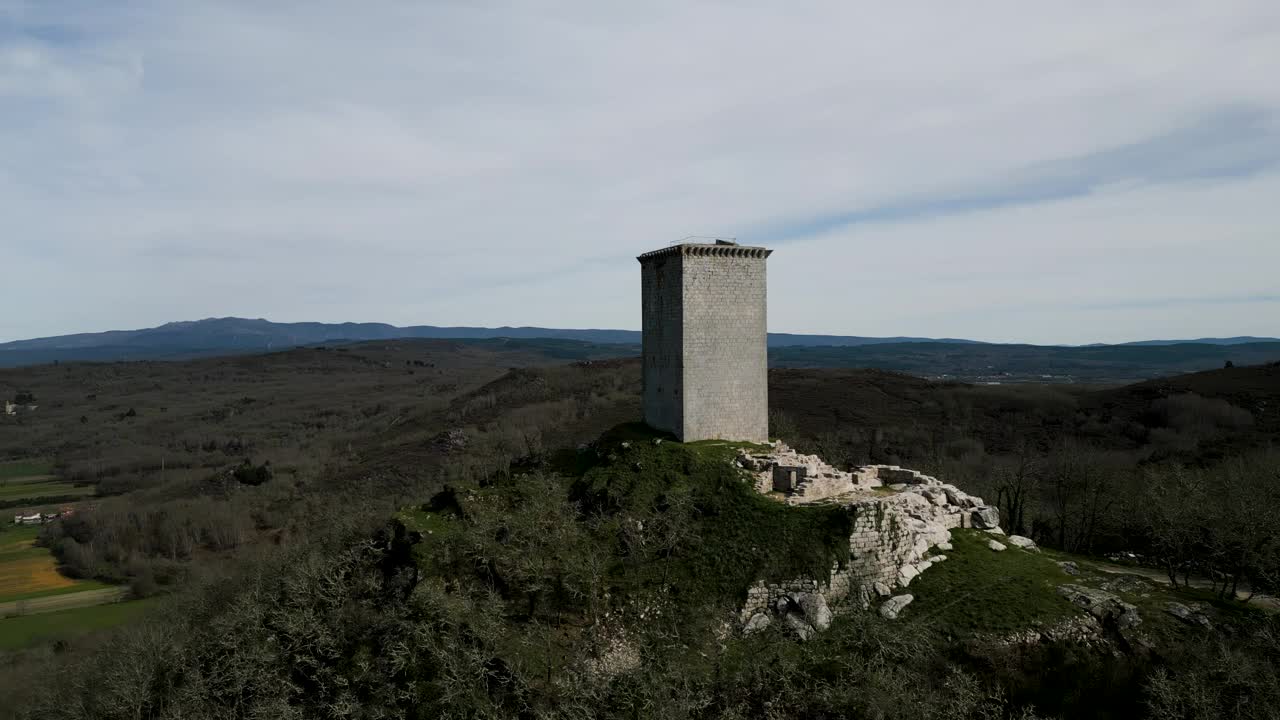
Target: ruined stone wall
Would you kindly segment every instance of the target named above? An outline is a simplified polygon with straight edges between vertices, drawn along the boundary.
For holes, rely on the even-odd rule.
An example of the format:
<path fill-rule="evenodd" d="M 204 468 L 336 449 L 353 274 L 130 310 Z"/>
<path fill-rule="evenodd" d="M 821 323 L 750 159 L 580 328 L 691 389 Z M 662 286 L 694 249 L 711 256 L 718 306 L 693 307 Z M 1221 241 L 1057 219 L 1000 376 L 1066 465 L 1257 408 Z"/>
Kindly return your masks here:
<path fill-rule="evenodd" d="M 780 619 L 803 637 L 808 633 L 823 629 L 832 608 L 865 607 L 910 585 L 913 579 L 946 556 L 932 551 L 950 551 L 950 530 L 957 528 L 993 529 L 999 525 L 999 512 L 982 500 L 928 475 L 895 466 L 864 466 L 851 474 L 865 481 L 895 480 L 904 482 L 895 490 L 885 487 L 879 491 L 854 492 L 819 501 L 840 504 L 852 517 L 848 556 L 836 561 L 828 578 L 796 578 L 760 581 L 750 587 L 739 617 L 747 631 L 753 631 Z M 762 472 L 772 462 L 767 455 L 740 454 L 738 464 L 753 472 Z M 783 459 L 791 461 L 791 451 L 784 447 Z"/>
<path fill-rule="evenodd" d="M 906 586 L 933 561 L 925 559 L 930 550 L 939 546 L 949 549 L 949 528 L 960 527 L 965 510 L 958 508 L 938 508 L 918 493 L 904 493 L 898 496 L 865 500 L 847 507 L 853 518 L 847 561 L 834 564 L 829 579 L 821 581 L 810 578 L 795 578 L 773 582 L 760 581 L 750 589 L 739 619 L 746 623 L 755 613 L 778 612 L 779 607 L 798 602 L 794 594 L 815 593 L 823 595 L 824 603 L 837 606 L 844 602 L 860 607 L 867 607 L 875 597 Z"/>
<path fill-rule="evenodd" d="M 684 432 L 682 388 L 683 380 L 683 257 L 678 254 L 667 254 L 642 262 L 642 319 L 643 405 L 645 422 L 652 427 L 682 437 Z"/>

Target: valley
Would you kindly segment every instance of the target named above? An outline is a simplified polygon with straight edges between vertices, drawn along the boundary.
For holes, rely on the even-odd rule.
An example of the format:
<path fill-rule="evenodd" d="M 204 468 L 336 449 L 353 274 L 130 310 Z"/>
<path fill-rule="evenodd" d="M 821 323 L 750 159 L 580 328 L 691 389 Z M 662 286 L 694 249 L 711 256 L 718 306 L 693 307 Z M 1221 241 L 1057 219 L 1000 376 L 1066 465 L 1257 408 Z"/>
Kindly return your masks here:
<path fill-rule="evenodd" d="M 10 697 L 27 697 L 66 661 L 96 663 L 120 651 L 117 638 L 144 644 L 152 627 L 183 627 L 195 653 L 214 652 L 218 634 L 248 637 L 315 617 L 312 630 L 355 653 L 386 621 L 408 633 L 462 612 L 455 584 L 474 573 L 470 554 L 491 558 L 498 598 L 467 594 L 469 606 L 496 634 L 473 637 L 517 674 L 525 702 L 564 702 L 560 683 L 583 658 L 601 657 L 619 627 L 649 652 L 674 641 L 704 648 L 717 607 L 736 609 L 749 576 L 783 577 L 822 565 L 823 524 L 779 525 L 767 534 L 793 543 L 761 556 L 757 530 L 719 520 L 746 511 L 699 493 L 698 482 L 726 483 L 674 455 L 625 457 L 653 436 L 631 435 L 632 450 L 608 450 L 640 412 L 639 362 L 583 343 L 408 340 L 168 362 L 69 363 L 0 370 L 0 386 L 36 396 L 38 411 L 0 420 L 5 520 L 23 513 L 71 513 L 40 526 L 4 526 L 0 547 L 0 688 Z M 1252 486 L 1280 434 L 1280 365 L 1213 370 L 1119 386 L 1048 384 L 981 385 L 875 369 L 775 368 L 769 372 L 770 433 L 843 469 L 876 463 L 918 468 L 998 505 L 1005 530 L 1034 538 L 1041 550 L 988 551 L 981 531 L 953 530 L 953 551 L 905 590 L 916 598 L 891 622 L 842 611 L 829 630 L 800 645 L 780 630 L 736 640 L 723 657 L 727 685 L 715 686 L 702 660 L 666 654 L 671 671 L 737 698 L 756 663 L 795 663 L 813 673 L 825 657 L 862 657 L 864 642 L 925 643 L 939 662 L 1020 701 L 1066 713 L 1091 701 L 1081 685 L 1045 687 L 1030 679 L 1037 664 L 1069 646 L 1082 682 L 1122 666 L 1100 659 L 1118 651 L 1135 679 L 1106 697 L 1119 715 L 1142 699 L 1146 664 L 1243 627 L 1274 623 L 1266 576 L 1237 577 L 1261 592 L 1248 602 L 1232 599 L 1217 567 L 1189 554 L 1175 572 L 1175 586 L 1143 576 L 1168 575 L 1159 519 L 1142 508 L 1184 508 L 1160 487 L 1216 487 L 1213 497 L 1187 494 L 1204 518 L 1225 518 L 1235 503 L 1264 507 L 1277 486 Z M 1070 645 L 1054 623 L 1088 614 L 1058 591 L 1075 584 L 1138 608 L 1145 651 L 1123 650 L 1138 639 L 1095 629 L 1083 646 Z M 372 623 L 340 630 L 342 612 L 310 604 L 336 561 L 347 579 L 338 593 Z M 1030 627 L 1038 633 L 1023 672 L 989 670 Z M 1148 566 L 1126 574 L 1104 558 L 1134 551 Z M 953 692 L 912 674 L 932 689 L 910 703 L 955 702 Z M 403 582 L 415 600 L 392 611 L 381 594 Z M 1171 603 L 1208 620 L 1213 634 L 1170 614 Z M 782 693 L 815 693 L 837 703 L 834 686 L 800 684 Z M 629 691 L 671 687 L 673 675 L 659 673 Z M 255 597 L 276 599 L 228 615 L 218 608 Z M 447 634 L 421 640 L 424 653 L 464 639 Z M 681 578 L 682 595 L 662 590 L 663 578 Z M 636 466 L 660 485 L 632 484 Z M 655 627 L 648 612 L 685 619 Z M 280 669 L 269 663 L 252 671 L 265 678 Z M 1060 563 L 1073 563 L 1083 574 L 1065 575 Z M 657 489 L 689 487 L 689 496 Z"/>

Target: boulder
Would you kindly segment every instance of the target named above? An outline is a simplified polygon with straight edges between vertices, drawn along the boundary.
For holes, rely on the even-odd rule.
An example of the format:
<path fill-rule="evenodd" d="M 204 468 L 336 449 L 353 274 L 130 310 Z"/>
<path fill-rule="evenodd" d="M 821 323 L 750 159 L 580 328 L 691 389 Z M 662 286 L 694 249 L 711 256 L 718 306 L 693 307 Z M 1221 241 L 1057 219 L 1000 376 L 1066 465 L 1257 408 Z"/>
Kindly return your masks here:
<path fill-rule="evenodd" d="M 988 548 L 993 551 L 1000 552 L 1007 550 L 1006 546 L 1000 543 L 995 540 L 990 540 L 987 545 Z"/>
<path fill-rule="evenodd" d="M 748 620 L 744 628 L 744 634 L 751 634 L 765 629 L 773 623 L 771 619 L 766 613 L 756 613 Z"/>
<path fill-rule="evenodd" d="M 922 557 L 927 553 L 930 547 L 930 541 L 925 537 L 919 537 L 914 544 L 912 550 L 914 557 Z M 928 532 L 930 530 L 927 528 L 917 530 L 917 532 L 924 533 Z"/>
<path fill-rule="evenodd" d="M 1105 625 L 1112 623 L 1121 631 L 1136 627 L 1142 622 L 1136 607 L 1103 590 L 1070 584 L 1061 586 L 1057 589 L 1058 593 L 1074 604 L 1085 609 Z"/>
<path fill-rule="evenodd" d="M 996 527 L 985 530 L 985 532 L 991 535 L 1002 536 L 1006 535 L 1002 528 Z"/>
<path fill-rule="evenodd" d="M 982 506 L 974 508 L 971 512 L 971 523 L 974 528 L 979 529 L 985 529 L 998 528 L 1000 520 L 999 510 L 993 506 Z"/>
<path fill-rule="evenodd" d="M 913 579 L 919 575 L 918 571 L 912 566 L 908 565 L 900 568 L 897 577 L 898 584 L 903 587 L 907 587 Z"/>
<path fill-rule="evenodd" d="M 895 596 L 885 601 L 878 609 L 879 614 L 886 619 L 893 620 L 897 618 L 902 610 L 913 601 L 914 597 L 908 593 L 903 595 Z"/>
<path fill-rule="evenodd" d="M 883 582 L 877 581 L 872 586 L 876 594 L 881 597 L 888 597 L 891 593 L 891 588 Z"/>
<path fill-rule="evenodd" d="M 825 631 L 830 627 L 832 620 L 832 615 L 824 595 L 820 593 L 815 592 L 802 594 L 797 603 L 804 615 L 805 620 L 815 629 L 819 631 Z"/>
<path fill-rule="evenodd" d="M 937 549 L 945 551 L 952 551 L 954 548 L 951 542 L 946 542 L 938 543 L 936 546 Z"/>
<path fill-rule="evenodd" d="M 1078 565 L 1072 561 L 1059 561 L 1058 564 L 1063 571 L 1065 573 L 1072 576 L 1078 575 L 1080 572 Z"/>
<path fill-rule="evenodd" d="M 1185 605 L 1175 602 L 1170 602 L 1166 604 L 1166 612 L 1188 624 L 1203 627 L 1206 629 L 1212 629 L 1212 624 L 1208 617 L 1201 613 L 1193 610 Z"/>
<path fill-rule="evenodd" d="M 790 613 L 784 616 L 784 624 L 795 633 L 802 641 L 807 640 L 815 633 L 814 628 L 807 623 L 798 614 Z"/>
<path fill-rule="evenodd" d="M 1028 537 L 1016 535 L 1011 535 L 1007 537 L 1007 542 L 1011 545 L 1030 551 L 1035 552 L 1039 551 L 1035 542 Z"/>

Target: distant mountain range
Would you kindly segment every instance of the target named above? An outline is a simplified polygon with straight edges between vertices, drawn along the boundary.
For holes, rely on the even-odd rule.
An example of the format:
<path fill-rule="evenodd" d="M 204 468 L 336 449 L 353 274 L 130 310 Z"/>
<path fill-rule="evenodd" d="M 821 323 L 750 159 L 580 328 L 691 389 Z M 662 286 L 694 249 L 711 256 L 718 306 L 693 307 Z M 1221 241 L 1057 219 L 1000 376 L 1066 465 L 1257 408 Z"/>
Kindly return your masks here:
<path fill-rule="evenodd" d="M 604 329 L 564 329 L 529 327 L 501 327 L 497 328 L 420 326 L 401 327 L 380 323 L 276 323 L 261 319 L 228 318 L 168 323 L 157 328 L 68 335 L 0 343 L 0 368 L 59 361 L 102 361 L 182 358 L 260 352 L 327 343 L 414 338 L 456 339 L 490 339 L 494 338 L 575 340 L 588 343 L 638 345 L 642 339 L 639 331 Z M 929 344 L 938 345 L 997 346 L 972 340 L 907 337 L 878 338 L 853 336 L 772 333 L 767 337 L 770 348 L 828 347 L 847 348 L 878 345 Z M 1168 346 L 1186 343 L 1202 345 L 1237 345 L 1276 341 L 1272 338 L 1233 337 L 1220 339 L 1158 340 L 1120 344 L 1124 346 Z"/>
<path fill-rule="evenodd" d="M 1232 345 L 1237 345 L 1258 343 L 1277 342 L 1278 338 L 1247 336 L 1238 336 L 1227 338 L 1204 338 L 1185 340 L 1154 340 L 1130 342 L 1118 344 L 1125 346 L 1157 346 L 1185 344 Z"/>

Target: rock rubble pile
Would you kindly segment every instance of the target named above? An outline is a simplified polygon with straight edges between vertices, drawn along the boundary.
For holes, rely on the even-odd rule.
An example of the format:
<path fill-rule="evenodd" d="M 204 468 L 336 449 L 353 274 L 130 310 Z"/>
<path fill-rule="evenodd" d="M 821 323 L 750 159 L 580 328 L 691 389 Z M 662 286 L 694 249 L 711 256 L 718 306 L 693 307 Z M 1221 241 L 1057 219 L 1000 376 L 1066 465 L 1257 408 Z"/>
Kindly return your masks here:
<path fill-rule="evenodd" d="M 762 629 L 778 618 L 804 637 L 828 625 L 831 608 L 848 605 L 866 608 L 892 594 L 895 588 L 905 588 L 930 566 L 946 560 L 946 555 L 930 554 L 936 550 L 951 550 L 950 530 L 956 528 L 999 529 L 999 511 L 981 499 L 923 473 L 891 465 L 866 465 L 847 472 L 836 469 L 815 456 L 800 454 L 778 442 L 767 452 L 740 451 L 734 462 L 752 475 L 756 490 L 792 505 L 819 503 L 840 505 L 853 518 L 848 557 L 837 558 L 827 579 L 800 578 L 778 582 L 760 581 L 750 588 L 738 621 L 750 631 Z M 883 602 L 898 605 L 882 614 L 897 616 L 911 596 L 901 595 Z"/>

